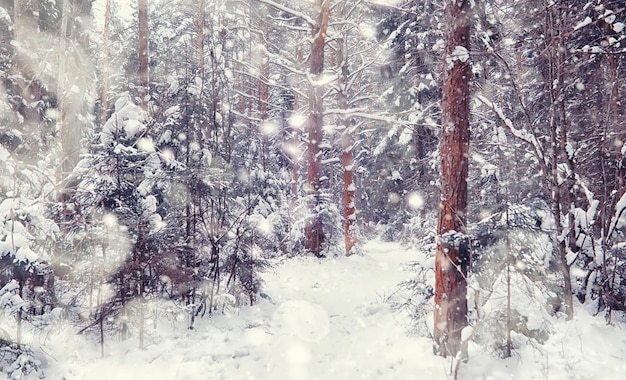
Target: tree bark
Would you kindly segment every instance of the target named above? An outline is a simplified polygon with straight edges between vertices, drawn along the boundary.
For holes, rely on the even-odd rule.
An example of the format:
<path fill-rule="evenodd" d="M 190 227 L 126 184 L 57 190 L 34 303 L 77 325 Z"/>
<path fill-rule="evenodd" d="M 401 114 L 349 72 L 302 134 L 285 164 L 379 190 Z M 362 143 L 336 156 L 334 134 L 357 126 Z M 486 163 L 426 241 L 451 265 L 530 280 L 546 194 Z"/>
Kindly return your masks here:
<path fill-rule="evenodd" d="M 443 356 L 455 356 L 462 350 L 461 331 L 467 324 L 467 284 L 466 279 L 469 262 L 469 249 L 467 240 L 464 235 L 466 231 L 465 221 L 466 217 L 469 138 L 469 106 L 470 94 L 469 89 L 470 67 L 469 58 L 466 54 L 469 50 L 470 20 L 470 1 L 447 0 L 445 9 L 447 26 L 445 54 L 446 58 L 442 105 L 442 134 L 440 146 L 441 162 L 441 201 L 438 212 L 437 243 L 435 270 L 436 277 L 434 323 L 434 348 L 436 353 Z"/>
<path fill-rule="evenodd" d="M 350 256 L 357 241 L 355 234 L 356 217 L 355 200 L 355 187 L 353 175 L 352 137 L 350 127 L 350 119 L 346 116 L 342 116 L 343 130 L 341 138 L 341 156 L 343 175 L 343 203 L 344 225 L 344 235 L 346 255 Z M 339 109 L 346 110 L 348 109 L 347 85 L 349 78 L 348 66 L 346 58 L 345 45 L 345 39 L 340 37 L 337 41 L 336 59 L 339 78 L 338 101 Z M 339 17 L 342 17 L 340 13 Z"/>
<path fill-rule="evenodd" d="M 109 56 L 109 24 L 111 12 L 111 7 L 110 0 L 105 0 L 105 7 L 104 21 L 103 34 L 103 53 L 102 72 L 103 72 L 101 96 L 101 112 L 100 119 L 101 125 L 105 125 L 108 114 L 108 96 L 109 76 L 108 72 Z"/>
<path fill-rule="evenodd" d="M 555 39 L 556 47 L 548 49 L 548 79 L 547 83 L 551 84 L 548 89 L 550 140 L 550 169 L 552 189 L 551 193 L 556 230 L 556 248 L 559 255 L 560 267 L 564 283 L 564 302 L 568 319 L 573 317 L 573 293 L 568 256 L 568 252 L 577 252 L 574 224 L 574 216 L 570 210 L 572 203 L 571 194 L 574 184 L 574 163 L 567 150 L 567 120 L 565 108 L 565 89 L 564 85 L 565 75 L 564 70 L 566 49 L 561 35 L 562 23 L 562 15 L 554 12 L 562 12 L 559 7 L 546 6 L 545 35 Z M 563 163 L 567 168 L 567 176 L 561 184 L 559 177 L 559 154 L 562 155 Z M 564 231 L 563 218 L 566 217 L 568 230 Z"/>
<path fill-rule="evenodd" d="M 204 21 L 205 17 L 204 12 L 204 0 L 198 0 L 198 8 L 197 31 L 197 54 L 198 76 L 204 81 Z"/>
<path fill-rule="evenodd" d="M 309 61 L 310 86 L 309 91 L 308 145 L 308 169 L 307 173 L 308 185 L 307 194 L 310 215 L 306 223 L 305 232 L 306 240 L 305 249 L 317 256 L 322 256 L 323 226 L 319 211 L 321 204 L 320 187 L 321 189 L 322 160 L 320 146 L 323 136 L 322 130 L 323 124 L 323 85 L 319 82 L 322 78 L 324 66 L 324 54 L 330 7 L 329 0 L 315 0 L 313 6 L 316 16 L 316 23 L 312 27 L 312 35 L 313 39 Z"/>
<path fill-rule="evenodd" d="M 261 48 L 258 53 L 259 65 L 258 92 L 258 106 L 260 122 L 261 138 L 261 162 L 263 170 L 266 171 L 268 166 L 269 154 L 269 137 L 263 127 L 263 123 L 267 122 L 269 114 L 269 88 L 268 81 L 269 75 L 268 58 L 266 53 L 268 48 L 266 34 L 268 31 L 268 26 L 263 17 L 259 15 L 257 16 L 259 39 L 257 46 Z"/>
<path fill-rule="evenodd" d="M 148 47 L 148 30 L 147 7 L 147 0 L 138 0 L 138 14 L 139 36 L 139 48 L 138 52 L 139 66 L 139 94 L 142 108 L 147 109 L 147 98 L 149 90 Z"/>

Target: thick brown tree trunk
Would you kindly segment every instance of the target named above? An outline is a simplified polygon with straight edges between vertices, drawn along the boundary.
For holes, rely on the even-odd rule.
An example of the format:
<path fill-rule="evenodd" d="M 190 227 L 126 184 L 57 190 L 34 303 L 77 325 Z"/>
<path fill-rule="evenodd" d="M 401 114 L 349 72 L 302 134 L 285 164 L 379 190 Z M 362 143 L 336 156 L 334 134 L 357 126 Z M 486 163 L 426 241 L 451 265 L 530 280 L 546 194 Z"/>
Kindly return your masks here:
<path fill-rule="evenodd" d="M 469 103 L 470 97 L 469 88 L 470 68 L 469 55 L 470 15 L 470 1 L 447 0 L 445 9 L 447 26 L 445 54 L 446 62 L 442 104 L 442 133 L 440 145 L 441 163 L 441 201 L 439 205 L 437 231 L 438 235 L 435 268 L 436 284 L 435 291 L 434 334 L 435 352 L 443 356 L 455 356 L 462 350 L 461 331 L 467 324 L 467 284 L 466 279 L 469 261 L 469 253 L 467 240 L 464 235 L 466 231 L 465 221 L 466 217 L 469 138 Z"/>
<path fill-rule="evenodd" d="M 322 159 L 319 145 L 322 141 L 323 113 L 323 86 L 321 82 L 324 66 L 324 52 L 330 7 L 329 0 L 315 0 L 313 6 L 316 17 L 316 24 L 312 26 L 312 35 L 313 39 L 309 61 L 310 78 L 309 101 L 308 136 L 308 169 L 307 173 L 308 185 L 307 193 L 310 215 L 306 223 L 305 232 L 306 239 L 305 248 L 317 256 L 322 256 L 323 228 L 319 212 L 319 208 L 321 204 L 320 187 L 321 189 Z"/>
<path fill-rule="evenodd" d="M 149 90 L 148 59 L 148 30 L 147 7 L 147 0 L 138 0 L 138 14 L 139 36 L 139 49 L 138 53 L 139 65 L 139 93 L 142 108 L 147 109 L 147 98 Z"/>

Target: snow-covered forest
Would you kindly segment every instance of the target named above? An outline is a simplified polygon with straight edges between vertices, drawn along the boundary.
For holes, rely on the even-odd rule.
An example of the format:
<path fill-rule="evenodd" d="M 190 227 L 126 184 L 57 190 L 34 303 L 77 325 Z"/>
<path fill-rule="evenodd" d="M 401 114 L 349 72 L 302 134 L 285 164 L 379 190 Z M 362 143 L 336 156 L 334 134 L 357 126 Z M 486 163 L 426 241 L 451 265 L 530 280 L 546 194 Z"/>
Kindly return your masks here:
<path fill-rule="evenodd" d="M 0 378 L 28 379 L 618 379 L 626 372 L 626 104 L 626 3 L 615 0 L 0 0 Z"/>

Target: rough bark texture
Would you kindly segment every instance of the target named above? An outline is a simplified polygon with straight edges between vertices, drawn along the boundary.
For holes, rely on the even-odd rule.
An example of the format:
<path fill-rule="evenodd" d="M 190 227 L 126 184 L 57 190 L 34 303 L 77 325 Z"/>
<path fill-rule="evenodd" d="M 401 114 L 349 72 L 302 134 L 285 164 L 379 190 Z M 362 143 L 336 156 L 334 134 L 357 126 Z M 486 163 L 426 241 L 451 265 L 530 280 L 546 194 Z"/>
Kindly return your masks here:
<path fill-rule="evenodd" d="M 322 256 L 323 229 L 322 222 L 319 214 L 322 167 L 320 145 L 323 135 L 322 131 L 323 123 L 323 87 L 319 82 L 322 76 L 324 67 L 324 52 L 329 13 L 329 0 L 315 0 L 313 6 L 316 16 L 316 24 L 312 26 L 312 35 L 313 39 L 309 61 L 310 80 L 309 99 L 308 137 L 308 168 L 307 172 L 308 186 L 307 192 L 310 216 L 306 224 L 305 233 L 306 237 L 305 248 L 317 256 Z"/>
<path fill-rule="evenodd" d="M 440 146 L 441 156 L 441 202 L 439 206 L 437 231 L 438 235 L 435 269 L 436 283 L 435 294 L 434 333 L 435 353 L 444 356 L 455 356 L 462 350 L 461 331 L 467 324 L 467 286 L 466 279 L 469 260 L 467 241 L 464 237 L 465 231 L 465 214 L 467 202 L 467 185 L 469 138 L 469 90 L 470 64 L 466 57 L 451 54 L 459 50 L 459 46 L 469 50 L 470 14 L 469 0 L 465 1 L 448 0 L 446 4 L 446 23 L 448 27 L 446 38 L 446 62 L 442 106 L 442 133 Z"/>
<path fill-rule="evenodd" d="M 138 0 L 138 14 L 139 36 L 139 49 L 138 53 L 139 65 L 139 94 L 141 101 L 141 105 L 144 110 L 147 106 L 147 98 L 149 86 L 148 67 L 148 31 L 147 8 L 147 0 Z"/>

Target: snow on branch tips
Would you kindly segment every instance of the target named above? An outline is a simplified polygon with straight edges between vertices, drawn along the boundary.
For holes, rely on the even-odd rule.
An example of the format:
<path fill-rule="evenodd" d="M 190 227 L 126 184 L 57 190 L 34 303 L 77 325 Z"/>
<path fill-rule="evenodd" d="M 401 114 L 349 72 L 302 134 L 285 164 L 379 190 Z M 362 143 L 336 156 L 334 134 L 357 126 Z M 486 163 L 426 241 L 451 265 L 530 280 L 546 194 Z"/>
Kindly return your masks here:
<path fill-rule="evenodd" d="M 454 50 L 452 52 L 446 59 L 447 65 L 448 63 L 448 68 L 451 68 L 457 60 L 463 63 L 467 62 L 469 59 L 469 52 L 466 47 L 460 46 L 455 46 Z"/>
<path fill-rule="evenodd" d="M 303 19 L 305 21 L 310 25 L 315 25 L 315 21 L 304 13 L 296 10 L 277 3 L 271 0 L 256 0 L 256 1 L 270 6 L 299 18 Z"/>
<path fill-rule="evenodd" d="M 514 125 L 511 119 L 507 118 L 502 109 L 497 104 L 493 103 L 483 95 L 478 94 L 476 97 L 477 99 L 495 112 L 498 117 L 506 126 L 513 136 L 529 144 L 534 148 L 534 152 L 537 156 L 542 162 L 546 163 L 546 159 L 542 152 L 541 146 L 533 134 L 526 131 L 522 129 L 517 129 Z"/>

